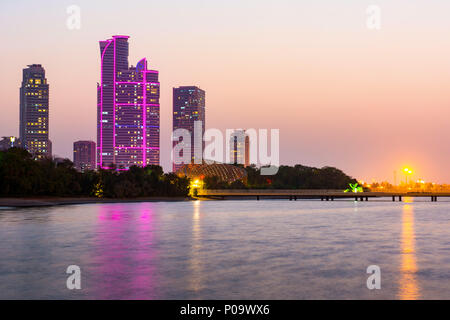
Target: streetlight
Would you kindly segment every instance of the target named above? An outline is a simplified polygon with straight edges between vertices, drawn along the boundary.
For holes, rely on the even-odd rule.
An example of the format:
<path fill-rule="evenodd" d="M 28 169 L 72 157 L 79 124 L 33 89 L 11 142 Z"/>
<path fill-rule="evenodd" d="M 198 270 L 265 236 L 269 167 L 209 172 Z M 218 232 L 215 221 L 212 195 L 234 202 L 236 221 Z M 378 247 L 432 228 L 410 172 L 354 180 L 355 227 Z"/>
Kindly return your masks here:
<path fill-rule="evenodd" d="M 199 189 L 203 189 L 203 185 L 204 185 L 202 180 L 200 179 L 196 179 L 193 181 L 191 181 L 190 186 L 190 194 L 195 197 L 199 196 L 198 195 L 198 191 Z"/>
<path fill-rule="evenodd" d="M 412 174 L 412 170 L 408 168 L 404 168 L 403 171 L 405 172 L 406 182 L 406 186 L 408 183 L 408 178 L 407 180 L 408 174 L 410 175 Z"/>

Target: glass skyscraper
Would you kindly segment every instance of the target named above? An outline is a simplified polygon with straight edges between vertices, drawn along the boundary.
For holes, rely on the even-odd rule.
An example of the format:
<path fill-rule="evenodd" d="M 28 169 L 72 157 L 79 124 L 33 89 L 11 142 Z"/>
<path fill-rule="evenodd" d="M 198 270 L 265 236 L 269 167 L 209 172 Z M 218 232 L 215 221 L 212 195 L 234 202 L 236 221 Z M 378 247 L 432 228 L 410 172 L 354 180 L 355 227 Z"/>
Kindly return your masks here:
<path fill-rule="evenodd" d="M 159 165 L 160 153 L 160 106 L 159 102 L 160 92 L 160 84 L 158 78 L 158 71 L 147 69 L 147 59 L 140 60 L 136 67 L 128 66 L 128 36 L 121 36 L 117 35 L 106 41 L 100 41 L 101 67 L 101 83 L 97 85 L 98 115 L 97 138 L 97 167 L 106 169 L 113 168 L 120 170 L 127 170 L 131 165 L 144 166 L 152 164 Z"/>
<path fill-rule="evenodd" d="M 45 76 L 45 69 L 39 64 L 32 64 L 23 70 L 23 75 L 22 84 L 20 90 L 20 138 L 22 146 L 32 154 L 35 159 L 41 159 L 51 156 L 51 150 L 49 146 L 49 85 Z"/>
<path fill-rule="evenodd" d="M 189 131 L 191 136 L 191 164 L 197 162 L 202 163 L 203 152 L 205 145 L 203 138 L 205 130 L 205 91 L 195 86 L 181 86 L 177 88 L 173 88 L 173 131 L 180 129 L 185 129 Z M 195 135 L 194 125 L 196 121 L 202 121 L 202 130 Z M 178 164 L 173 163 L 173 171 L 175 172 L 186 163 Z M 201 159 L 196 159 L 196 155 L 201 155 Z M 174 146 L 180 142 L 174 141 Z M 196 145 L 195 141 L 202 141 Z M 202 150 L 197 150 L 200 146 Z"/>

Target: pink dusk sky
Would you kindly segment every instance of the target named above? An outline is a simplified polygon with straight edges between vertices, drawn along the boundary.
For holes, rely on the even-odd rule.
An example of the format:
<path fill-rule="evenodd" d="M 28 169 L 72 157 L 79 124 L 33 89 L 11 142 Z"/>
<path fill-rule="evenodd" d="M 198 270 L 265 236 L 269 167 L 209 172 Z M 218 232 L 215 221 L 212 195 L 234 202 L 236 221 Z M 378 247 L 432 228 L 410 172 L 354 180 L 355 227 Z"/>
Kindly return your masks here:
<path fill-rule="evenodd" d="M 443 183 L 450 182 L 450 45 L 450 2 L 446 0 L 383 0 L 237 1 L 194 0 L 134 1 L 32 1 L 2 0 L 0 4 L 1 49 L 0 136 L 19 135 L 19 90 L 23 68 L 32 63 L 43 64 L 50 87 L 50 135 L 55 155 L 72 158 L 73 142 L 77 140 L 96 140 L 96 84 L 100 79 L 100 59 L 98 42 L 117 34 L 130 35 L 130 63 L 135 65 L 143 56 L 149 60 L 149 67 L 160 71 L 161 93 L 161 163 L 165 170 L 170 170 L 170 133 L 172 129 L 172 88 L 181 85 L 197 85 L 206 91 L 206 127 L 224 130 L 228 128 L 253 128 L 280 129 L 280 163 L 285 164 L 301 164 L 311 166 L 336 166 L 352 176 L 366 181 L 379 180 L 393 181 L 393 172 L 397 169 L 399 181 L 401 167 L 408 166 L 414 169 L 414 178 Z M 371 4 L 381 7 L 381 30 L 368 30 L 366 8 Z M 69 30 L 66 25 L 68 5 L 78 5 L 81 10 L 81 30 Z"/>

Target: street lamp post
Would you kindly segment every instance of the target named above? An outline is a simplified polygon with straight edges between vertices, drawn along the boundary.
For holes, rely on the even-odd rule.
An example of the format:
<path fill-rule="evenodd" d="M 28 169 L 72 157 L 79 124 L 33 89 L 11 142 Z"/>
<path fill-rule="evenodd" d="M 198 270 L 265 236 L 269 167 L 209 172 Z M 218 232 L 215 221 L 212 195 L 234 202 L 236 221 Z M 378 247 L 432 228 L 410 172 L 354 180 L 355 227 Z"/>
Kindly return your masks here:
<path fill-rule="evenodd" d="M 408 168 L 404 168 L 403 170 L 405 173 L 406 182 L 406 186 L 408 185 L 408 181 L 407 177 L 408 179 L 408 174 L 410 175 L 412 174 L 412 170 Z"/>

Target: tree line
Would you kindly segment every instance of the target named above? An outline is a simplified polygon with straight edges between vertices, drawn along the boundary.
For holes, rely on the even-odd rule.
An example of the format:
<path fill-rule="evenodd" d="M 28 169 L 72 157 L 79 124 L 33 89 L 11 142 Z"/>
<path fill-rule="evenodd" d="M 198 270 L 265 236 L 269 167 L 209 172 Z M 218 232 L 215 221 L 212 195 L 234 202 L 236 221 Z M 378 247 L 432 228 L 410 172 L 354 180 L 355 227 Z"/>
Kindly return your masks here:
<path fill-rule="evenodd" d="M 289 166 L 280 166 L 276 174 L 269 176 L 261 175 L 261 169 L 253 165 L 244 168 L 247 173 L 247 178 L 243 181 L 236 181 L 232 183 L 228 183 L 218 180 L 217 177 L 205 177 L 204 183 L 207 189 L 343 189 L 347 189 L 350 183 L 357 183 L 357 180 L 347 175 L 339 169 L 332 167 L 315 168 L 301 165 Z"/>
<path fill-rule="evenodd" d="M 89 171 L 82 173 L 77 171 L 70 160 L 66 159 L 59 161 L 50 158 L 37 161 L 24 149 L 12 148 L 5 151 L 0 151 L 0 196 L 71 196 L 75 197 L 86 196 L 113 198 L 131 198 L 156 196 L 167 197 L 175 196 L 184 197 L 188 196 L 190 187 L 190 179 L 185 177 L 179 177 L 173 173 L 164 173 L 160 166 L 150 165 L 143 168 L 135 166 L 126 171 L 107 170 Z M 350 183 L 358 182 L 337 168 L 329 167 L 317 168 L 298 165 L 294 166 L 279 166 L 277 174 L 270 176 L 261 175 L 261 169 L 254 166 L 246 167 L 247 176 L 243 181 L 239 180 L 231 183 L 224 182 L 215 176 L 204 178 L 204 187 L 208 189 L 347 189 Z"/>
<path fill-rule="evenodd" d="M 131 198 L 157 196 L 168 197 L 175 196 L 186 197 L 189 192 L 189 179 L 179 177 L 172 173 L 164 173 L 160 166 L 151 165 L 143 168 L 135 166 L 126 171 L 107 170 L 89 171 L 82 173 L 77 171 L 70 160 L 66 159 L 59 161 L 50 158 L 37 161 L 26 150 L 18 148 L 12 148 L 5 151 L 0 151 L 0 196 L 90 196 L 110 198 Z"/>

